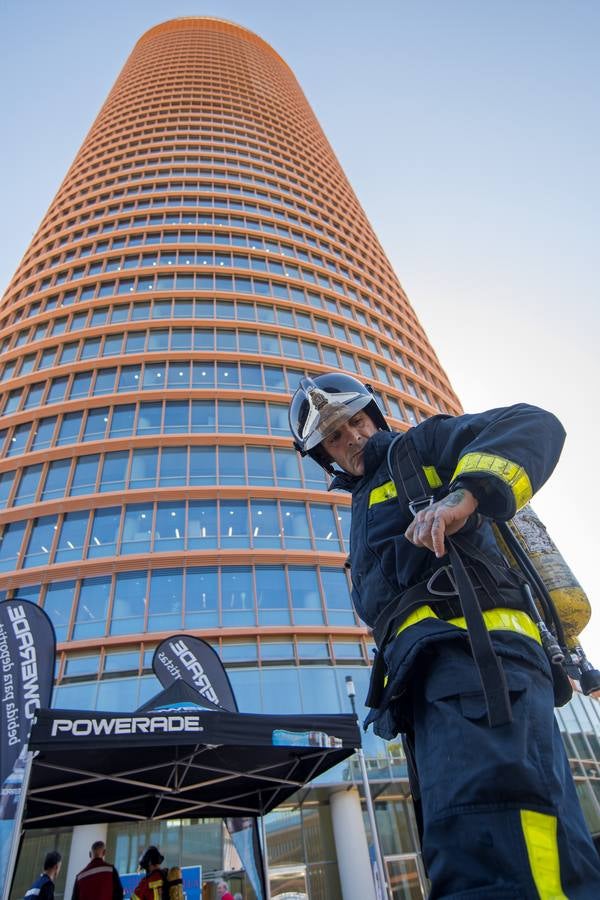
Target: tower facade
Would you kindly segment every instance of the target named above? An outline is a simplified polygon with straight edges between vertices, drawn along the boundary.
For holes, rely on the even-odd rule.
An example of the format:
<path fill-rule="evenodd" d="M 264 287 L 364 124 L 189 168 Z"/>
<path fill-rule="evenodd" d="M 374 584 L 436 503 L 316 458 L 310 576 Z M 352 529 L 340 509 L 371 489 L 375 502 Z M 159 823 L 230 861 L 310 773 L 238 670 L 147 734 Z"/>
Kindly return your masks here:
<path fill-rule="evenodd" d="M 208 18 L 182 18 L 152 28 L 136 44 L 46 214 L 0 304 L 0 525 L 0 588 L 5 596 L 40 602 L 54 621 L 59 647 L 54 706 L 133 710 L 157 691 L 149 660 L 158 641 L 179 630 L 199 634 L 213 644 L 227 665 L 241 711 L 304 713 L 348 710 L 343 678 L 350 673 L 364 697 L 371 640 L 352 610 L 346 569 L 349 497 L 328 493 L 324 471 L 292 450 L 287 423 L 287 402 L 301 377 L 337 369 L 371 382 L 393 428 L 401 430 L 436 412 L 458 413 L 460 405 L 358 201 L 290 68 L 266 42 L 238 25 Z M 328 798 L 356 775 L 351 765 L 310 790 L 307 799 L 268 818 L 269 860 L 275 887 L 329 900 L 341 896 L 337 859 L 344 821 Z M 371 774 L 384 785 L 378 811 L 390 871 L 407 891 L 420 891 L 401 749 L 370 738 Z M 182 863 L 201 860 L 206 870 L 223 871 L 227 854 L 219 824 L 189 820 L 161 832 L 136 826 L 108 826 L 107 843 L 121 871 L 133 870 L 140 844 L 173 840 Z"/>

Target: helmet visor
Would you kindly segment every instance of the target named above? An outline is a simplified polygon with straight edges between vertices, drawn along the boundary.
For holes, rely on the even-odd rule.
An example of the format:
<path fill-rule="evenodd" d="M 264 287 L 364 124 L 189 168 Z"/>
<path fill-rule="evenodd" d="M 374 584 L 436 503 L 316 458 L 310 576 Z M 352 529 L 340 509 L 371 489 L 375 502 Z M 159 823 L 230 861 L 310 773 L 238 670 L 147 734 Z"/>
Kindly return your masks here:
<path fill-rule="evenodd" d="M 327 438 L 359 411 L 368 405 L 373 399 L 369 393 L 356 392 L 340 393 L 330 393 L 316 386 L 312 380 L 307 378 L 301 382 L 309 405 L 308 415 L 302 428 L 300 436 L 303 447 L 307 451 L 314 448 Z"/>

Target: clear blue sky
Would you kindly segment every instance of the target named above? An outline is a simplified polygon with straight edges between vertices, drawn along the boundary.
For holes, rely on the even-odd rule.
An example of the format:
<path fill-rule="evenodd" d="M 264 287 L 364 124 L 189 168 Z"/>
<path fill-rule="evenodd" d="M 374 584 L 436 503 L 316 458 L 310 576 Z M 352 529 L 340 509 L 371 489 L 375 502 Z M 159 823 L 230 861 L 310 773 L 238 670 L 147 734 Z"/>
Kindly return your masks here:
<path fill-rule="evenodd" d="M 276 0 L 221 0 L 217 3 L 164 0 L 104 0 L 100 3 L 65 0 L 0 0 L 0 93 L 5 130 L 0 145 L 2 192 L 0 288 L 7 284 L 95 116 L 139 35 L 157 22 L 183 15 L 212 15 L 232 20 L 260 34 L 285 58 L 297 76 L 399 276 L 466 410 L 472 411 L 525 399 L 558 413 L 568 431 L 567 445 L 557 472 L 534 504 L 596 606 L 596 620 L 583 637 L 600 664 L 600 591 L 596 558 L 600 553 L 600 431 L 597 420 L 599 305 L 600 131 L 600 4 L 592 0 L 434 0 L 371 0 L 305 0 L 297 5 Z"/>

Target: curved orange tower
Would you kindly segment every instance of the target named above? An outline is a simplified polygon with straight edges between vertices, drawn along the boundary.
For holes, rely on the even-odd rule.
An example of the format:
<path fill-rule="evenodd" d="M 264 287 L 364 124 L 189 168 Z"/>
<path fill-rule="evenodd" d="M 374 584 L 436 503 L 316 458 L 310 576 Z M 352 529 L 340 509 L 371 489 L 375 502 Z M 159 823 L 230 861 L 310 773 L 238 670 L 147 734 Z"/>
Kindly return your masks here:
<path fill-rule="evenodd" d="M 401 429 L 439 411 L 457 413 L 459 403 L 354 193 L 290 68 L 267 43 L 242 27 L 212 18 L 181 18 L 153 27 L 139 40 L 80 149 L 1 302 L 0 590 L 44 605 L 56 625 L 59 651 L 55 706 L 133 709 L 156 690 L 148 668 L 152 649 L 163 636 L 182 630 L 196 631 L 215 644 L 229 666 L 241 710 L 334 711 L 345 707 L 342 670 L 364 685 L 369 662 L 367 631 L 352 613 L 344 564 L 349 498 L 328 494 L 323 471 L 293 451 L 287 426 L 287 403 L 301 376 L 339 368 L 372 383 L 394 428 Z"/>

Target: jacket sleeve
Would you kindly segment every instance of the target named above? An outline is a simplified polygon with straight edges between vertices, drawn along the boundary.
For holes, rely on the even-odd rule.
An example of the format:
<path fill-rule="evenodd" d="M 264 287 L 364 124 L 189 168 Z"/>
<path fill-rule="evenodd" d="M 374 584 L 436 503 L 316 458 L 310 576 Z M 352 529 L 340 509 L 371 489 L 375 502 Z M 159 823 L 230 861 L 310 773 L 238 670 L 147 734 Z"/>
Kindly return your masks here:
<path fill-rule="evenodd" d="M 451 488 L 458 480 L 467 488 L 471 487 L 479 502 L 478 510 L 482 515 L 499 520 L 508 520 L 525 504 L 550 476 L 559 458 L 566 433 L 554 414 L 524 403 L 505 408 L 495 409 L 479 414 L 454 417 L 436 417 L 425 424 L 425 428 L 417 443 L 423 442 L 422 450 L 433 466 L 439 466 L 448 473 Z"/>

